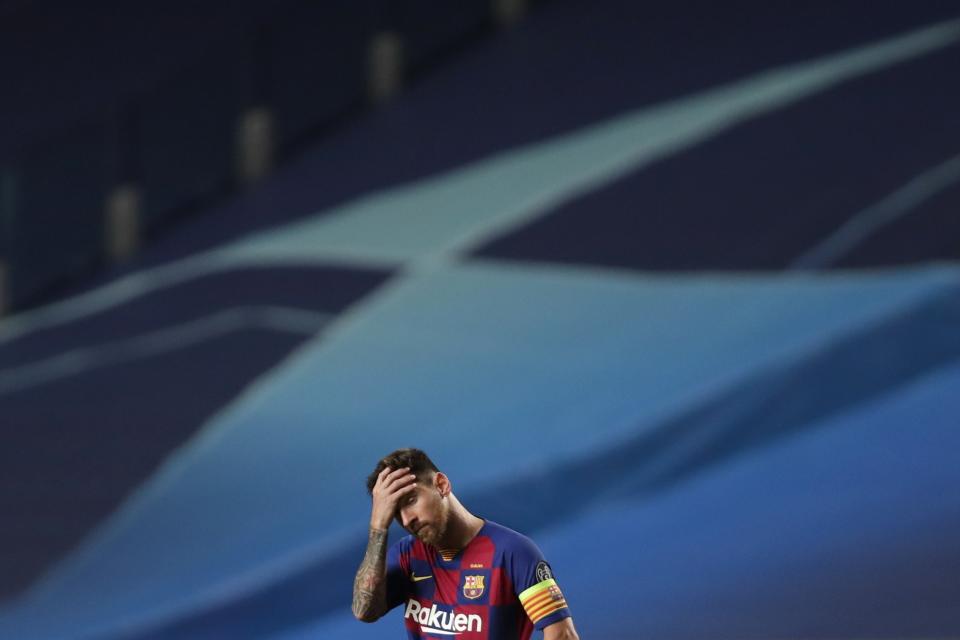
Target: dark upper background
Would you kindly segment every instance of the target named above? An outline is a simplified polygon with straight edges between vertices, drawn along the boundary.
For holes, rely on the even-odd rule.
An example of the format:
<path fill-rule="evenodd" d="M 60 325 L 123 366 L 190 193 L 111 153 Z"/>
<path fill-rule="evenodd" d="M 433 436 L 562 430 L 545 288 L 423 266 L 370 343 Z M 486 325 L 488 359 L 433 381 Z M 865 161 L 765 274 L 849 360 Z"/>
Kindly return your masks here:
<path fill-rule="evenodd" d="M 122 2 L 107 0 L 82 5 L 61 0 L 12 0 L 0 6 L 0 77 L 4 78 L 0 118 L 0 260 L 7 264 L 7 309 L 23 309 L 41 304 L 112 272 L 104 241 L 104 202 L 118 184 L 140 189 L 140 264 L 166 260 L 244 232 L 315 211 L 370 189 L 403 182 L 640 106 L 954 16 L 957 8 L 951 2 L 838 2 L 826 7 L 788 1 L 715 3 L 693 0 L 675 3 L 605 2 L 570 22 L 576 2 L 541 2 L 529 8 L 541 21 L 500 32 L 489 2 L 473 0 L 453 4 L 428 0 L 343 2 Z M 949 77 L 956 57 L 948 53 L 916 74 L 905 64 L 897 77 L 864 79 L 861 87 L 832 92 L 790 110 L 788 121 L 768 117 L 702 151 L 617 187 L 621 192 L 586 197 L 525 235 L 494 243 L 483 251 L 502 256 L 591 261 L 656 269 L 777 268 L 862 200 L 881 196 L 869 190 L 883 178 L 902 180 L 952 150 L 957 96 Z M 675 219 L 635 247 L 616 232 L 593 239 L 588 246 L 567 246 L 584 231 L 581 210 L 598 208 L 594 199 L 632 197 L 656 182 L 655 196 L 673 198 L 672 186 L 692 175 L 704 175 L 701 189 L 686 191 L 682 210 L 695 212 L 718 197 L 748 218 L 782 195 L 791 207 L 807 206 L 803 193 L 850 190 L 848 202 L 835 197 L 803 231 L 782 230 L 786 246 L 726 256 L 703 219 L 695 250 L 675 254 L 676 234 L 687 237 L 688 221 Z M 242 115 L 257 107 L 269 108 L 275 126 L 274 155 L 279 165 L 299 162 L 301 178 L 276 179 L 243 194 L 236 173 L 237 127 Z M 370 39 L 383 32 L 398 34 L 403 41 L 406 92 L 388 108 L 371 108 L 366 79 Z M 909 250 L 883 241 L 848 258 L 850 266 L 956 257 L 956 245 L 945 246 L 934 231 L 913 228 L 918 240 Z M 756 174 L 757 193 L 743 195 L 723 173 L 703 170 L 735 153 L 741 171 Z M 860 162 L 882 134 L 890 149 L 882 164 Z M 768 149 L 793 149 L 798 139 L 811 140 L 813 148 L 766 163 Z M 846 126 L 866 103 L 880 112 L 857 131 Z M 852 138 L 838 155 L 820 153 L 839 134 Z M 751 218 L 720 231 L 735 235 Z M 625 220 L 606 220 L 606 229 L 620 228 Z M 894 84 L 902 101 L 885 93 Z"/>

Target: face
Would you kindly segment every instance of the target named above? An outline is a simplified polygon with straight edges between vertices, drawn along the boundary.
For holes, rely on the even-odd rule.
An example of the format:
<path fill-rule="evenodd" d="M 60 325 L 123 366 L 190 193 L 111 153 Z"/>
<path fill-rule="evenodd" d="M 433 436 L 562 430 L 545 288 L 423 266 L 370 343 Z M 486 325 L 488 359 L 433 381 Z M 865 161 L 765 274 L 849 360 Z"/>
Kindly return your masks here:
<path fill-rule="evenodd" d="M 415 490 L 403 498 L 398 508 L 397 517 L 398 522 L 409 532 L 413 534 L 426 544 L 436 546 L 446 533 L 449 511 L 449 503 L 443 498 L 446 493 L 445 486 L 445 479 L 441 474 L 437 474 L 430 480 L 417 482 Z"/>

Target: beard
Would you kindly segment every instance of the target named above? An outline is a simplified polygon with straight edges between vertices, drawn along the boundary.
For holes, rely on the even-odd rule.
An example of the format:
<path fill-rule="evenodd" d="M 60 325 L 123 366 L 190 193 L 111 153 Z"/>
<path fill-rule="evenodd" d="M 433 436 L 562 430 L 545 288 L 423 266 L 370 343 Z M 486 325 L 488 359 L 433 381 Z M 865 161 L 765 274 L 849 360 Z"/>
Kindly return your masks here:
<path fill-rule="evenodd" d="M 416 535 L 421 541 L 428 545 L 436 547 L 446 534 L 449 515 L 446 511 L 441 511 L 436 521 L 423 525 L 418 531 Z"/>

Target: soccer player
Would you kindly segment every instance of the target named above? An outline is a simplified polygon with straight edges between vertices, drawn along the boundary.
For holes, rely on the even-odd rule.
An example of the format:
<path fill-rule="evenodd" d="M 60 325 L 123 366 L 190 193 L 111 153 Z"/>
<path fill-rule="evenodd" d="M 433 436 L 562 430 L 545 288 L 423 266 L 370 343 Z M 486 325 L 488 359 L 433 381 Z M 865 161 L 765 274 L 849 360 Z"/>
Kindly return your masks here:
<path fill-rule="evenodd" d="M 403 604 L 404 621 L 409 640 L 454 637 L 463 640 L 529 640 L 535 628 L 543 631 L 544 640 L 578 640 L 567 603 L 538 547 L 528 538 L 508 528 L 473 515 L 454 496 L 449 478 L 439 470 L 424 452 L 417 449 L 399 449 L 381 460 L 366 481 L 372 504 L 367 551 L 354 581 L 352 610 L 357 619 L 372 623 L 394 607 Z M 387 549 L 388 527 L 394 518 L 410 533 Z"/>

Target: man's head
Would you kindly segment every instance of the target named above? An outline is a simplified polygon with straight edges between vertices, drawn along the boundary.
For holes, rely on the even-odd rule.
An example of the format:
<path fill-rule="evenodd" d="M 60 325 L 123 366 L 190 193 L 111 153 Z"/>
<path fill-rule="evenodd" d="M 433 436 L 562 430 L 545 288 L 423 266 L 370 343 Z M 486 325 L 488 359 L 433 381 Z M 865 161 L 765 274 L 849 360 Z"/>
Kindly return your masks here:
<path fill-rule="evenodd" d="M 418 449 L 408 448 L 394 451 L 380 460 L 374 470 L 367 478 L 367 489 L 371 494 L 381 471 L 386 468 L 393 470 L 407 467 L 417 478 L 415 490 L 400 499 L 395 517 L 400 525 L 429 545 L 437 545 L 445 536 L 449 519 L 451 503 L 449 499 L 452 495 L 449 479 L 436 466 L 424 452 Z"/>

